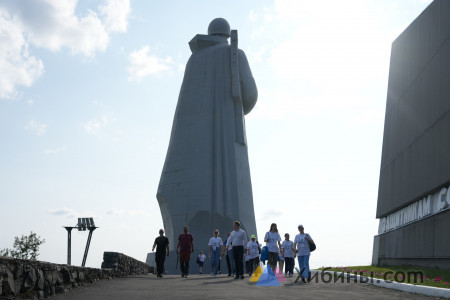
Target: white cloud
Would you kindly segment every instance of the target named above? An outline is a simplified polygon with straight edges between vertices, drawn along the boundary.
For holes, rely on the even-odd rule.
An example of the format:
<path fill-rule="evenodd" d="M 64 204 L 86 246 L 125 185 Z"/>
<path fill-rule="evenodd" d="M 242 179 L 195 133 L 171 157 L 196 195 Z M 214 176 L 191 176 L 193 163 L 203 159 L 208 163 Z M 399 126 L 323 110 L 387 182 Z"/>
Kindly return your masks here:
<path fill-rule="evenodd" d="M 321 113 L 329 111 L 333 111 L 343 113 L 352 108 L 361 108 L 363 104 L 366 100 L 367 96 L 358 94 L 358 91 L 347 91 L 343 90 L 338 92 L 334 89 L 320 89 L 312 93 L 303 91 L 300 94 L 297 89 L 302 90 L 300 85 L 295 88 L 282 88 L 267 90 L 263 88 L 259 89 L 259 98 L 266 100 L 264 101 L 259 101 L 251 113 L 245 118 L 254 119 L 267 119 L 271 120 L 290 119 L 295 119 L 301 116 L 305 116 L 316 113 Z"/>
<path fill-rule="evenodd" d="M 128 23 L 128 17 L 131 11 L 130 4 L 130 0 L 110 0 L 104 5 L 100 5 L 99 9 L 105 20 L 105 25 L 108 31 L 113 32 L 126 32 Z"/>
<path fill-rule="evenodd" d="M 47 149 L 43 151 L 44 153 L 48 155 L 57 154 L 65 152 L 67 148 L 65 147 L 67 146 L 63 146 L 59 147 L 55 149 Z"/>
<path fill-rule="evenodd" d="M 85 123 L 84 124 L 84 128 L 88 133 L 93 134 L 98 134 L 101 128 L 105 127 L 107 124 L 107 120 L 103 121 L 95 119 L 91 119 L 93 120 L 90 120 Z"/>
<path fill-rule="evenodd" d="M 119 231 L 124 231 L 128 233 L 131 232 L 153 232 L 154 230 L 154 228 L 147 227 L 141 226 L 131 226 L 128 224 L 120 224 L 116 225 L 113 225 L 108 227 L 108 229 L 114 232 Z"/>
<path fill-rule="evenodd" d="M 81 217 L 86 218 L 92 218 L 94 219 L 94 223 L 103 219 L 103 217 L 99 215 L 96 215 L 93 211 L 89 210 L 85 210 L 82 214 L 72 209 L 65 207 L 60 207 L 62 208 L 52 209 L 48 209 L 46 212 L 51 215 L 57 216 L 61 216 L 65 217 L 69 219 L 73 219 L 75 223 L 79 220 L 76 220 Z"/>
<path fill-rule="evenodd" d="M 186 65 L 187 64 L 178 64 L 178 70 L 181 74 L 182 73 L 185 71 Z"/>
<path fill-rule="evenodd" d="M 347 1 L 343 6 L 341 2 L 333 1 L 325 1 L 322 6 L 314 2 L 304 1 L 295 2 L 276 1 L 276 7 L 279 19 L 284 20 L 301 17 L 308 25 L 297 24 L 292 31 L 291 37 L 279 45 L 272 53 L 271 62 L 278 76 L 285 78 L 294 78 L 298 80 L 308 81 L 316 86 L 321 86 L 326 82 L 327 88 L 347 86 L 360 87 L 378 77 L 382 76 L 387 70 L 386 60 L 388 61 L 391 39 L 378 29 L 377 20 L 365 2 L 359 1 Z"/>
<path fill-rule="evenodd" d="M 75 14 L 77 0 L 63 0 L 59 1 L 41 0 L 26 2 L 8 2 L 4 4 L 13 16 L 14 22 L 18 25 L 30 44 L 39 47 L 45 48 L 53 51 L 57 51 L 64 47 L 69 48 L 73 54 L 81 53 L 86 56 L 93 57 L 96 51 L 105 51 L 109 41 L 109 36 L 102 21 L 95 12 L 91 10 L 87 10 L 83 16 L 79 17 Z"/>
<path fill-rule="evenodd" d="M 252 23 L 257 21 L 258 20 L 258 16 L 257 12 L 256 14 L 254 10 L 250 10 L 248 17 L 249 19 Z"/>
<path fill-rule="evenodd" d="M 163 72 L 171 70 L 174 63 L 171 57 L 161 58 L 154 55 L 149 55 L 150 46 L 146 45 L 140 49 L 132 52 L 128 55 L 128 59 L 130 64 L 128 68 L 129 77 L 128 78 L 129 81 L 136 81 L 140 82 L 144 77 L 151 75 L 157 75 Z"/>
<path fill-rule="evenodd" d="M 31 120 L 25 128 L 27 130 L 34 132 L 39 136 L 43 135 L 45 134 L 47 129 L 47 125 L 38 123 L 37 121 L 33 120 Z"/>
<path fill-rule="evenodd" d="M 4 9 L 0 7 L 0 98 L 16 98 L 19 94 L 16 87 L 21 86 L 30 87 L 34 81 L 41 76 L 44 71 L 44 67 L 42 61 L 29 54 L 28 46 L 19 26 Z"/>
<path fill-rule="evenodd" d="M 256 49 L 251 49 L 247 51 L 248 57 L 251 57 L 252 62 L 262 63 L 266 63 L 266 56 L 267 56 L 269 51 L 268 50 L 267 46 L 261 46 L 260 48 Z"/>
<path fill-rule="evenodd" d="M 139 215 L 146 216 L 150 216 L 150 214 L 144 211 L 134 210 L 121 210 L 114 208 L 109 208 L 105 213 L 109 215 L 116 216 L 134 216 Z"/>
<path fill-rule="evenodd" d="M 265 220 L 264 221 L 272 222 L 269 220 L 272 220 L 280 218 L 284 215 L 284 212 L 277 210 L 267 210 L 263 212 L 256 215 L 256 219 L 261 221 Z"/>
<path fill-rule="evenodd" d="M 77 212 L 73 210 L 66 207 L 61 207 L 63 208 L 53 209 L 48 209 L 47 212 L 48 213 L 52 215 L 61 216 L 63 216 L 69 218 L 76 218 L 78 214 Z"/>
<path fill-rule="evenodd" d="M 252 10 L 249 13 L 248 18 L 252 24 L 252 28 L 251 37 L 252 39 L 264 37 L 268 29 L 269 28 L 273 27 L 274 16 L 272 10 L 266 7 L 263 8 L 262 16 L 258 13 Z"/>
<path fill-rule="evenodd" d="M 249 118 L 279 119 L 284 118 L 292 118 L 307 114 L 334 110 L 344 113 L 350 109 L 356 109 L 355 115 L 365 114 L 367 116 L 372 113 L 361 111 L 369 102 L 378 103 L 379 90 L 386 87 L 378 85 L 385 80 L 388 70 L 390 45 L 392 41 L 392 33 L 381 25 L 383 21 L 372 8 L 368 2 L 353 0 L 342 1 L 324 0 L 319 6 L 316 2 L 291 0 L 276 1 L 272 13 L 264 9 L 258 13 L 263 17 L 255 18 L 256 12 L 251 12 L 249 16 L 254 28 L 252 36 L 257 37 L 263 30 L 270 31 L 275 38 L 273 42 L 249 51 L 249 59 L 255 63 L 269 62 L 273 70 L 270 74 L 274 83 L 270 89 L 259 86 L 260 98 L 266 101 L 259 101 Z M 373 113 L 370 117 L 372 121 L 378 120 L 378 108 L 374 107 Z M 353 124 L 363 121 L 353 119 Z"/>
<path fill-rule="evenodd" d="M 99 6 L 100 16 L 95 12 L 89 9 L 80 16 L 76 15 L 77 0 L 36 0 L 32 1 L 0 1 L 0 98 L 13 98 L 18 96 L 17 87 L 22 86 L 29 87 L 44 73 L 44 66 L 41 60 L 29 54 L 30 45 L 54 51 L 58 51 L 63 48 L 69 49 L 72 54 L 81 54 L 87 57 L 93 57 L 97 51 L 105 51 L 109 43 L 111 32 L 125 32 L 127 28 L 127 21 L 130 10 L 130 0 L 107 0 L 104 5 Z"/>
<path fill-rule="evenodd" d="M 97 135 L 98 134 L 106 127 L 110 124 L 115 122 L 117 119 L 114 113 L 110 111 L 108 111 L 108 107 L 102 103 L 98 101 L 94 101 L 94 104 L 100 108 L 103 111 L 99 116 L 88 121 L 83 124 L 83 129 L 84 127 L 85 131 L 91 134 Z"/>

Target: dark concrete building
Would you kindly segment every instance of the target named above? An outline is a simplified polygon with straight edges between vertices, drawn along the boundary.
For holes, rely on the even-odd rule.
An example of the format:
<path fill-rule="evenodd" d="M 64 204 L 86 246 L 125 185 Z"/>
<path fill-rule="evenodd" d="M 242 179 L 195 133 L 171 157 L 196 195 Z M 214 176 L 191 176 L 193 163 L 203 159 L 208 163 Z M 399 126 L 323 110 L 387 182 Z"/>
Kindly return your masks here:
<path fill-rule="evenodd" d="M 411 265 L 446 268 L 450 268 L 450 36 L 450 0 L 434 0 L 421 15 L 392 43 L 383 143 L 376 217 L 380 220 L 378 235 L 374 237 L 373 265 Z"/>

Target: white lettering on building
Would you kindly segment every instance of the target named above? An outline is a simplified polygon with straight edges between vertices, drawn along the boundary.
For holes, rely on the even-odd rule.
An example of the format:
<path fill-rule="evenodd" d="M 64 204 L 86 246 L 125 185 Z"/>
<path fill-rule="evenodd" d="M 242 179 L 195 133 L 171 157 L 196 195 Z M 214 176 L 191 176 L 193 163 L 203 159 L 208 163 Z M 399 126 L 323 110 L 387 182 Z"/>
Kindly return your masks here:
<path fill-rule="evenodd" d="M 424 197 L 424 198 L 413 203 L 408 206 L 386 216 L 380 219 L 378 234 L 381 234 L 398 228 L 420 220 L 421 219 L 438 213 L 445 210 L 450 209 L 450 186 L 447 188 L 443 188 L 437 193 Z"/>

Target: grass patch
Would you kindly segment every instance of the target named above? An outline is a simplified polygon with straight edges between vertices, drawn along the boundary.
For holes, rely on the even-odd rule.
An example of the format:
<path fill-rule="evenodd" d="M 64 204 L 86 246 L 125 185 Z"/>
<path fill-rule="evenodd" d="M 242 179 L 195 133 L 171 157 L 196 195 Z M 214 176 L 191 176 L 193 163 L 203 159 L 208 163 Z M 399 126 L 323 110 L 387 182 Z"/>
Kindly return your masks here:
<path fill-rule="evenodd" d="M 347 267 L 323 267 L 318 270 L 334 271 L 354 274 L 381 279 L 386 280 L 413 284 L 450 289 L 450 270 L 435 269 L 418 267 L 404 266 L 349 266 Z"/>

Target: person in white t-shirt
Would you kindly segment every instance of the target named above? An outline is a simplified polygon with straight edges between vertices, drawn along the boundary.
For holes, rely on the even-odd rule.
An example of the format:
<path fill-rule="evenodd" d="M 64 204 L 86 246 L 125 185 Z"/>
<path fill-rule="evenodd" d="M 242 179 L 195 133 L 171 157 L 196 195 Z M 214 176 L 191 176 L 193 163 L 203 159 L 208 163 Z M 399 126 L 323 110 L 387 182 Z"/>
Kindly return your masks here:
<path fill-rule="evenodd" d="M 249 259 L 249 269 L 247 270 L 249 274 L 250 277 L 252 274 L 256 269 L 259 264 L 259 257 L 261 250 L 261 248 L 258 241 L 256 241 L 256 237 L 253 233 L 253 235 L 251 235 L 251 239 L 248 243 L 246 249 Z"/>
<path fill-rule="evenodd" d="M 282 252 L 282 256 L 284 257 L 285 263 L 285 276 L 288 277 L 292 277 L 293 275 L 293 270 L 295 263 L 294 257 L 295 253 L 294 248 L 294 244 L 293 242 L 289 240 L 290 235 L 287 233 L 285 235 L 285 239 L 282 244 L 281 248 Z"/>
<path fill-rule="evenodd" d="M 210 240 L 208 244 L 209 246 L 209 257 L 211 261 L 211 265 L 212 275 L 213 278 L 217 277 L 219 261 L 221 256 L 223 243 L 222 239 L 219 236 L 219 232 L 217 228 L 214 232 L 214 236 L 210 238 Z"/>
<path fill-rule="evenodd" d="M 199 266 L 199 273 L 202 274 L 203 268 L 204 263 L 206 259 L 206 255 L 202 252 L 204 251 L 200 251 L 200 253 L 197 258 L 197 262 Z"/>
<path fill-rule="evenodd" d="M 302 282 L 306 283 L 306 279 L 310 280 L 311 275 L 309 267 L 310 249 L 309 242 L 313 242 L 313 241 L 310 235 L 306 233 L 304 233 L 304 229 L 303 225 L 299 225 L 298 228 L 300 234 L 296 235 L 294 242 L 294 248 L 297 253 L 298 260 Z"/>
<path fill-rule="evenodd" d="M 278 232 L 277 225 L 278 224 L 272 223 L 270 227 L 270 231 L 266 233 L 264 240 L 265 241 L 268 248 L 268 265 L 272 268 L 273 272 L 276 272 L 277 263 L 278 259 L 278 249 L 281 248 L 281 238 Z M 278 247 L 277 245 L 278 242 Z"/>

